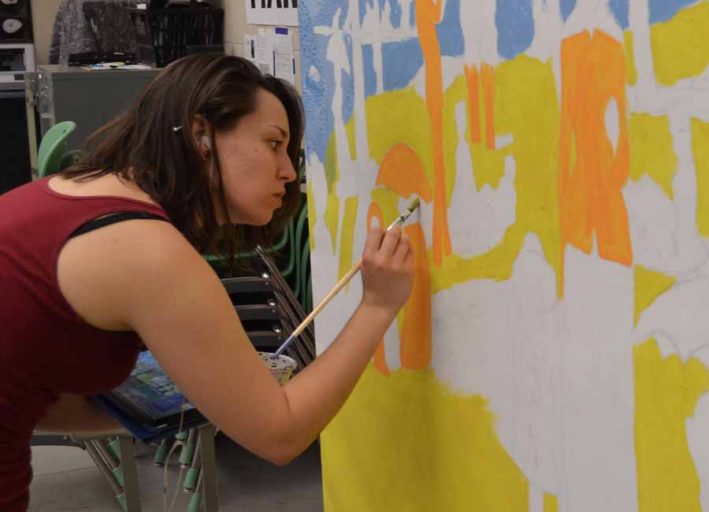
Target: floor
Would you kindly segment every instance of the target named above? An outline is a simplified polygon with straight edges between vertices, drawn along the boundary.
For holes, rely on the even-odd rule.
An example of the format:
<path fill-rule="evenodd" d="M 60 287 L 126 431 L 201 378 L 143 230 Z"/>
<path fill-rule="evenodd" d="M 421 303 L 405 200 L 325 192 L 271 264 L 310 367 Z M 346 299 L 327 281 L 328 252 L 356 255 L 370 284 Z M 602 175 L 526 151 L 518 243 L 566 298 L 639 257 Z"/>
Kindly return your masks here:
<path fill-rule="evenodd" d="M 315 443 L 300 457 L 286 467 L 275 467 L 250 454 L 220 434 L 216 442 L 219 473 L 220 511 L 239 512 L 281 511 L 286 512 L 317 512 L 323 510 L 319 445 Z M 121 512 L 109 485 L 93 464 L 88 454 L 79 448 L 58 446 L 33 447 L 34 480 L 31 489 L 30 512 L 67 512 L 72 511 Z M 141 489 L 141 504 L 144 512 L 164 511 L 163 469 L 152 462 L 154 447 L 140 444 L 136 446 L 136 458 Z M 173 496 L 178 474 L 177 464 L 169 465 L 168 478 L 170 500 Z M 174 511 L 187 511 L 187 496 L 180 490 Z"/>

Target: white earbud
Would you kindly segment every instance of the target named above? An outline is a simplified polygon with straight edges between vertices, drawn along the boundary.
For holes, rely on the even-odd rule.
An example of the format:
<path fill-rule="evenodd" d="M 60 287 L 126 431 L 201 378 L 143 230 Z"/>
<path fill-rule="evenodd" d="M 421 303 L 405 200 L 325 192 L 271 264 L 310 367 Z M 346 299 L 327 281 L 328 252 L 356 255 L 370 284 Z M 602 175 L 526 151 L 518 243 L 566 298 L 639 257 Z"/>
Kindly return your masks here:
<path fill-rule="evenodd" d="M 202 144 L 204 144 L 208 150 L 212 148 L 212 142 L 210 137 L 206 135 L 203 135 L 200 140 Z"/>

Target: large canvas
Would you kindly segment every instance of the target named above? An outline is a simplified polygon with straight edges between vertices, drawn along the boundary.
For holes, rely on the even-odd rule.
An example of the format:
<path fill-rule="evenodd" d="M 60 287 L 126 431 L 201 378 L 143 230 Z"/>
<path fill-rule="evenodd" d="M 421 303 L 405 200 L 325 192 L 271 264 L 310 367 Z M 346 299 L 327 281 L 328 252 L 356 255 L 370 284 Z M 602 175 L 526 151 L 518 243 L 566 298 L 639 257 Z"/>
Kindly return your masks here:
<path fill-rule="evenodd" d="M 323 297 L 360 254 L 369 224 L 388 224 L 412 197 L 420 197 L 423 206 L 405 229 L 418 251 L 414 294 L 384 339 L 350 400 L 321 438 L 326 512 L 457 511 L 709 512 L 709 71 L 709 2 L 684 0 L 311 0 L 300 4 L 303 85 L 308 121 L 306 149 L 315 301 Z M 356 280 L 317 318 L 316 331 L 320 350 L 326 349 L 358 302 L 362 287 Z"/>

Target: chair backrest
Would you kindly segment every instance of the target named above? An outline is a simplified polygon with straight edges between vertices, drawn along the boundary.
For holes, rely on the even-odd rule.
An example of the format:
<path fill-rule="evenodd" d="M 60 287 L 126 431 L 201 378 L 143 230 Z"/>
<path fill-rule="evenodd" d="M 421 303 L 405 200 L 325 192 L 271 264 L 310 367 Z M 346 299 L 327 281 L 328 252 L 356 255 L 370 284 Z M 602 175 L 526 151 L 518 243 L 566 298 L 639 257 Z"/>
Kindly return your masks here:
<path fill-rule="evenodd" d="M 38 151 L 38 171 L 39 177 L 44 177 L 61 171 L 61 163 L 66 151 L 67 138 L 76 129 L 76 123 L 72 121 L 64 121 L 54 125 L 46 132 L 41 141 Z"/>

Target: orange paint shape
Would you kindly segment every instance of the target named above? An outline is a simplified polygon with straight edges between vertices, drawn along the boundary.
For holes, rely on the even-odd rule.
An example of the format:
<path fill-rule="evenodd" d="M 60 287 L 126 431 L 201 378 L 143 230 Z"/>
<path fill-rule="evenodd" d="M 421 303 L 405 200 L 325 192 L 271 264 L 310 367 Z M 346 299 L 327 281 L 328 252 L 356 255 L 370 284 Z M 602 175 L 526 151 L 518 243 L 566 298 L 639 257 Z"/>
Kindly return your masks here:
<path fill-rule="evenodd" d="M 494 113 L 494 67 L 488 64 L 483 63 L 481 69 L 482 86 L 485 105 L 485 140 L 488 148 L 494 150 L 495 148 L 495 136 Z"/>
<path fill-rule="evenodd" d="M 384 339 L 382 338 L 378 344 L 373 357 L 373 364 L 375 369 L 384 375 L 389 375 L 390 371 L 386 363 Z M 367 215 L 367 226 L 369 230 L 371 228 L 373 219 L 376 218 L 379 226 L 383 226 L 383 214 L 380 207 L 376 202 L 370 203 Z"/>
<path fill-rule="evenodd" d="M 447 213 L 445 182 L 445 170 L 443 132 L 443 91 L 442 68 L 440 49 L 436 28 L 442 17 L 443 0 L 415 0 L 416 18 L 417 29 L 424 58 L 426 73 L 426 101 L 431 122 L 433 148 L 434 182 L 433 240 L 432 241 L 433 258 L 435 266 L 441 266 L 444 255 L 450 255 L 452 248 Z"/>
<path fill-rule="evenodd" d="M 396 192 L 403 197 L 407 198 L 413 194 L 419 196 L 423 201 L 430 202 L 433 198 L 433 193 L 429 182 L 426 176 L 420 159 L 414 151 L 407 144 L 395 144 L 386 154 L 383 160 L 375 184 L 384 186 Z"/>
<path fill-rule="evenodd" d="M 415 262 L 414 282 L 411 297 L 404 307 L 403 312 L 404 316 L 400 336 L 400 357 L 402 367 L 412 370 L 423 370 L 429 367 L 432 355 L 431 290 L 430 271 L 426 254 L 426 242 L 424 233 L 420 223 L 407 225 L 404 229 L 404 233 L 410 238 L 414 252 Z"/>
<path fill-rule="evenodd" d="M 479 74 L 476 66 L 465 66 L 465 73 L 468 91 L 468 104 L 469 116 L 470 138 L 470 143 L 477 143 L 481 142 L 480 100 L 479 85 Z"/>
<path fill-rule="evenodd" d="M 627 211 L 621 191 L 629 176 L 630 170 L 627 113 L 625 52 L 620 42 L 601 31 L 595 31 L 592 36 L 586 31 L 563 40 L 561 52 L 562 98 L 559 167 L 559 193 L 562 263 L 565 244 L 570 244 L 587 253 L 591 252 L 595 235 L 600 257 L 629 266 L 633 262 Z M 612 101 L 616 102 L 618 134 L 615 143 L 611 140 L 606 125 L 606 110 Z M 563 282 L 559 290 L 563 294 Z"/>
<path fill-rule="evenodd" d="M 483 63 L 479 73 L 476 66 L 465 66 L 465 75 L 468 89 L 470 134 L 471 143 L 480 143 L 482 139 L 482 131 L 480 89 L 482 86 L 482 93 L 485 111 L 485 142 L 488 149 L 495 150 L 495 122 L 494 103 L 495 97 L 494 80 L 495 68 L 491 65 Z"/>

